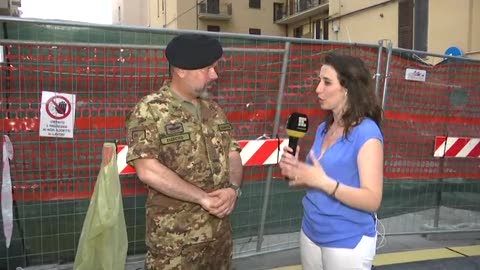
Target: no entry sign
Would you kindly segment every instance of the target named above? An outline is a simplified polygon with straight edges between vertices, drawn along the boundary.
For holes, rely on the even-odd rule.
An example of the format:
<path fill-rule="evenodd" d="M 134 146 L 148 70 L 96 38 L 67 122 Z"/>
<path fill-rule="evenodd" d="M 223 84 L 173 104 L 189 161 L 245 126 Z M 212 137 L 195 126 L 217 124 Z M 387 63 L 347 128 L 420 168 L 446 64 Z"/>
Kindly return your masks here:
<path fill-rule="evenodd" d="M 40 119 L 40 136 L 49 137 L 54 137 L 73 138 L 75 107 L 75 95 L 55 92 L 43 91 L 42 96 Z"/>

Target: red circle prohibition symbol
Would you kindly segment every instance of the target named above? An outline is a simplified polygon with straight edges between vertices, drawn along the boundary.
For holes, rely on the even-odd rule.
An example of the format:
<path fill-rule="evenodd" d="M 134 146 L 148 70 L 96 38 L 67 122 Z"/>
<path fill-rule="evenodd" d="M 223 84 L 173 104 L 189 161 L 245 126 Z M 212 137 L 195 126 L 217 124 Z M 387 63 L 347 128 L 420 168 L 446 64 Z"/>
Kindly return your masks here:
<path fill-rule="evenodd" d="M 71 111 L 71 105 L 70 103 L 65 97 L 61 96 L 54 96 L 47 100 L 46 105 L 46 111 L 49 116 L 54 119 L 59 120 L 68 117 Z"/>

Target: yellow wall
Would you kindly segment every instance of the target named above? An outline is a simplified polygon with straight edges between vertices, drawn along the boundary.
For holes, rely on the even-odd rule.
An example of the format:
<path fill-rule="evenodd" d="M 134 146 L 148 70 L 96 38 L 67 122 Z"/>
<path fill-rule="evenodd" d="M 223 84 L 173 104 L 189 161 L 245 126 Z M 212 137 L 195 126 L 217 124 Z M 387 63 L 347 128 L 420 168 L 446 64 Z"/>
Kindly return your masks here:
<path fill-rule="evenodd" d="M 177 3 L 180 2 L 192 2 L 195 0 L 183 0 L 179 1 L 173 0 L 150 0 L 155 3 L 154 4 L 156 7 L 158 2 L 160 6 L 160 13 L 161 13 L 160 17 L 164 16 L 159 21 L 162 23 L 159 25 L 153 25 L 152 23 L 152 26 L 157 27 L 163 27 L 173 29 L 178 29 L 177 25 L 178 21 L 176 19 L 179 13 L 178 10 Z M 164 7 L 164 11 L 162 11 L 162 4 Z M 157 16 L 156 15 L 154 11 L 153 16 Z"/>
<path fill-rule="evenodd" d="M 303 27 L 303 30 L 304 38 L 314 38 L 313 34 L 314 34 L 315 29 L 314 31 L 315 24 L 314 26 L 315 21 L 320 20 L 325 20 L 327 16 L 325 15 L 320 15 L 316 16 L 313 16 L 304 20 L 288 25 L 288 36 L 293 38 L 294 34 L 294 30 L 299 27 Z M 310 32 L 310 36 L 304 36 L 309 32 Z M 323 27 L 323 21 L 322 23 L 322 29 Z"/>
<path fill-rule="evenodd" d="M 330 12 L 329 12 L 331 16 L 336 16 L 340 14 L 345 14 L 378 4 L 390 1 L 386 0 L 334 0 L 330 0 L 329 5 Z"/>
<path fill-rule="evenodd" d="M 470 12 L 472 17 L 471 22 L 471 45 L 469 49 L 469 51 L 465 52 L 468 56 L 473 58 L 480 59 L 480 0 L 472 0 L 472 2 L 471 7 L 472 5 L 471 12 Z"/>
<path fill-rule="evenodd" d="M 230 32 L 244 33 L 248 34 L 249 28 L 257 28 L 261 29 L 261 35 L 285 36 L 285 26 L 278 25 L 274 23 L 273 18 L 273 3 L 280 1 L 266 0 L 261 1 L 261 9 L 255 9 L 249 8 L 247 1 L 232 0 L 233 6 L 233 16 L 231 21 L 231 25 L 229 29 Z"/>
<path fill-rule="evenodd" d="M 149 13 L 149 0 L 138 0 L 134 2 L 129 0 L 112 0 L 112 24 L 132 25 L 137 26 L 148 26 L 150 25 L 148 13 Z"/>
<path fill-rule="evenodd" d="M 218 20 L 200 20 L 199 18 L 198 23 L 198 30 L 207 30 L 208 25 L 220 26 L 220 32 L 234 32 L 230 30 L 232 28 L 231 24 L 232 24 L 231 20 L 224 21 Z M 227 4 L 231 1 L 220 0 L 220 12 L 224 14 L 227 12 Z M 237 9 L 235 5 L 237 3 L 233 3 L 235 4 L 232 4 L 232 17 L 236 16 L 236 9 Z"/>
<path fill-rule="evenodd" d="M 146 15 L 149 17 L 150 21 L 150 26 L 153 27 L 162 27 L 165 23 L 165 11 L 163 10 L 162 3 L 163 0 L 149 0 L 149 13 Z"/>
<path fill-rule="evenodd" d="M 174 28 L 185 29 L 196 29 L 197 8 L 196 4 L 197 0 L 182 0 L 180 1 L 176 1 L 177 5 L 177 18 L 175 19 L 176 23 L 177 26 Z"/>
<path fill-rule="evenodd" d="M 317 15 L 289 25 L 278 25 L 273 22 L 273 2 L 286 3 L 288 0 L 261 0 L 261 10 L 248 8 L 248 0 L 220 0 L 220 12 L 226 12 L 226 5 L 231 2 L 233 14 L 230 20 L 223 21 L 217 20 L 201 20 L 196 18 L 198 9 L 194 6 L 200 0 L 143 0 L 139 1 L 123 0 L 114 0 L 114 6 L 117 2 L 122 4 L 122 16 L 124 24 L 143 25 L 154 27 L 164 27 L 172 29 L 206 30 L 208 25 L 216 25 L 220 27 L 221 32 L 248 34 L 250 28 L 260 28 L 262 35 L 279 36 L 293 36 L 293 30 L 297 27 L 304 27 L 304 34 L 313 31 L 312 23 L 318 19 L 327 19 L 322 15 Z M 336 41 L 376 44 L 380 39 L 387 39 L 392 41 L 394 47 L 398 47 L 398 0 L 329 0 L 329 40 Z M 434 53 L 444 53 L 449 46 L 459 46 L 468 57 L 480 58 L 480 0 L 429 0 L 428 51 Z M 145 1 L 149 4 L 141 4 Z M 115 6 L 113 11 L 115 15 Z"/>
<path fill-rule="evenodd" d="M 394 47 L 398 47 L 398 1 L 366 0 L 362 1 L 344 0 L 330 0 L 329 9 L 329 15 L 332 19 L 330 22 L 329 39 L 336 41 L 347 41 L 363 43 L 371 43 L 375 44 L 381 39 L 388 39 L 392 41 Z M 428 36 L 427 46 L 428 52 L 443 54 L 448 47 L 453 46 L 459 47 L 467 56 L 477 58 L 480 53 L 480 0 L 429 0 L 429 7 Z M 365 8 L 377 4 L 381 5 L 369 8 Z M 338 33 L 333 30 L 338 28 Z M 364 9 L 356 13 L 360 9 Z M 383 18 L 379 15 L 383 14 Z"/>
<path fill-rule="evenodd" d="M 430 52 L 443 54 L 448 47 L 453 46 L 457 46 L 464 52 L 469 51 L 472 44 L 473 33 L 468 31 L 471 27 L 471 19 L 473 15 L 470 11 L 470 5 L 473 1 L 480 2 L 479 0 L 457 0 L 453 2 L 450 0 L 437 0 L 433 1 L 429 1 L 429 16 L 428 39 L 428 51 Z M 476 32 L 480 31 L 480 28 L 477 28 Z"/>
<path fill-rule="evenodd" d="M 385 1 L 344 1 L 331 1 L 329 13 L 333 19 L 330 21 L 329 40 L 377 44 L 380 39 L 388 39 L 392 41 L 395 48 L 398 43 L 398 3 L 395 1 L 390 2 L 355 13 L 350 13 L 371 5 L 384 2 Z"/>
<path fill-rule="evenodd" d="M 232 3 L 232 17 L 229 21 L 199 20 L 199 30 L 206 30 L 208 25 L 219 25 L 221 32 L 226 32 L 248 34 L 249 32 L 249 28 L 257 28 L 261 29 L 261 35 L 285 36 L 285 26 L 278 25 L 273 22 L 273 2 L 281 2 L 283 1 L 265 0 L 261 0 L 261 9 L 255 9 L 249 8 L 249 4 L 248 1 L 231 0 L 227 1 L 220 1 L 221 9 L 226 10 L 226 4 Z"/>
<path fill-rule="evenodd" d="M 248 6 L 248 1 L 220 0 L 220 11 L 226 13 L 228 3 L 232 3 L 232 18 L 226 21 L 216 20 L 205 20 L 197 19 L 197 15 L 196 0 L 183 0 L 179 1 L 171 0 L 149 0 L 150 14 L 150 25 L 153 27 L 163 27 L 166 23 L 166 28 L 175 29 L 206 30 L 208 25 L 213 25 L 220 26 L 221 32 L 227 32 L 248 34 L 250 28 L 261 28 L 261 35 L 285 36 L 285 26 L 278 25 L 273 22 L 273 3 L 283 1 L 275 0 L 265 0 L 261 1 L 261 9 L 250 9 Z M 166 7 L 165 11 L 162 11 L 162 2 Z"/>

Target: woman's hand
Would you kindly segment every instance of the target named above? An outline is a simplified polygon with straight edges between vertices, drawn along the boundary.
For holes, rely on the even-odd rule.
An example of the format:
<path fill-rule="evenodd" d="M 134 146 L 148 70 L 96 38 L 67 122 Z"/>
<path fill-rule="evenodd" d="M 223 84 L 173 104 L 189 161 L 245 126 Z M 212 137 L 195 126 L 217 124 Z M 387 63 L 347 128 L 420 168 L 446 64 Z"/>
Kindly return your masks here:
<path fill-rule="evenodd" d="M 298 160 L 298 153 L 296 157 L 290 154 L 291 148 L 284 148 L 284 153 L 280 162 L 281 173 L 288 178 L 289 186 L 308 187 L 320 189 L 328 193 L 330 185 L 333 180 L 328 177 L 320 163 L 317 159 L 312 151 L 310 151 L 309 156 L 313 164 L 313 166 L 307 164 Z M 299 152 L 297 146 L 297 153 Z"/>
<path fill-rule="evenodd" d="M 295 177 L 296 173 L 296 168 L 299 164 L 298 157 L 300 151 L 300 147 L 298 145 L 297 147 L 295 156 L 292 155 L 293 149 L 288 146 L 285 146 L 283 150 L 284 150 L 280 161 L 279 164 L 281 171 L 282 175 L 286 177 L 288 181 L 289 180 L 294 179 L 291 177 Z"/>

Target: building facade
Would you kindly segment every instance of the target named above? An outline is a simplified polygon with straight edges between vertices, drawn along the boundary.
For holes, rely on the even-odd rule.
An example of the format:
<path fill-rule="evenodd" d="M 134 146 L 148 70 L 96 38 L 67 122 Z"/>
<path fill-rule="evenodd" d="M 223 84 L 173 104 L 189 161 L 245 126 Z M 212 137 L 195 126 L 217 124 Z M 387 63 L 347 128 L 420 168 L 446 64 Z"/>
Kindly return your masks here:
<path fill-rule="evenodd" d="M 18 17 L 20 16 L 20 12 L 19 9 L 21 6 L 21 0 L 0 0 L 0 16 L 9 16 Z"/>
<path fill-rule="evenodd" d="M 480 0 L 321 0 L 184 0 L 180 1 L 170 0 L 114 0 L 113 14 L 114 23 L 164 28 L 199 30 L 277 36 L 282 36 L 361 43 L 376 43 L 382 39 L 391 41 L 394 47 L 419 50 L 433 53 L 444 54 L 448 48 L 454 47 L 461 55 L 480 59 Z"/>
<path fill-rule="evenodd" d="M 455 1 L 445 0 L 380 0 L 358 1 L 338 0 L 329 2 L 329 16 L 328 20 L 329 28 L 329 40 L 348 41 L 366 43 L 373 43 L 381 39 L 386 39 L 392 41 L 394 47 L 419 50 L 434 53 L 443 54 L 451 47 L 457 47 L 465 57 L 480 58 L 480 0 L 459 0 Z"/>

